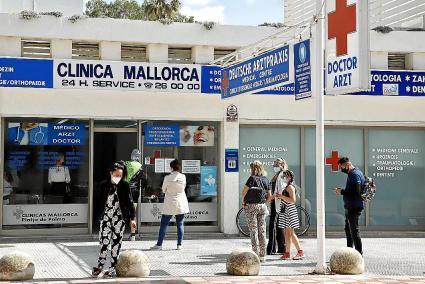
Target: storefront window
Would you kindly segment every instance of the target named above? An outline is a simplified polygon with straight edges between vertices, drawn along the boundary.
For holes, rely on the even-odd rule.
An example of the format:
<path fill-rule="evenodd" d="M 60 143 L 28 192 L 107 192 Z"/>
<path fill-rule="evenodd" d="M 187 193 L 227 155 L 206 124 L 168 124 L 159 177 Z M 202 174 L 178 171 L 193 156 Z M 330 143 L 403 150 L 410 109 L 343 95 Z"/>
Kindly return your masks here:
<path fill-rule="evenodd" d="M 185 190 L 189 203 L 190 213 L 186 215 L 186 225 L 217 225 L 217 200 L 219 184 L 218 172 L 219 158 L 218 152 L 219 146 L 219 135 L 218 123 L 206 122 L 150 122 L 143 124 L 143 137 L 144 145 L 143 150 L 144 162 L 148 184 L 142 196 L 141 217 L 142 225 L 157 225 L 160 220 L 164 195 L 161 189 L 164 177 L 170 173 L 169 163 L 175 158 L 179 159 L 181 166 L 181 172 L 186 175 L 187 185 Z"/>
<path fill-rule="evenodd" d="M 364 152 L 363 129 L 351 129 L 333 128 L 331 129 L 325 129 L 325 156 L 326 160 L 325 171 L 325 189 L 326 225 L 333 226 L 343 226 L 345 223 L 344 209 L 342 197 L 336 195 L 332 189 L 338 186 L 345 187 L 347 175 L 340 172 L 338 168 L 337 163 L 339 157 L 348 156 L 353 164 L 364 173 Z M 305 206 L 310 215 L 312 225 L 317 223 L 316 208 L 316 155 L 315 147 L 316 145 L 314 128 L 307 128 L 305 131 L 305 171 L 306 193 Z M 361 225 L 365 225 L 365 214 L 363 214 L 360 220 Z"/>
<path fill-rule="evenodd" d="M 88 122 L 64 119 L 16 119 L 7 119 L 6 123 L 4 147 L 5 151 L 4 155 L 5 159 L 3 183 L 3 229 L 41 228 L 52 227 L 85 227 L 87 223 L 88 213 L 89 136 L 88 131 Z"/>
<path fill-rule="evenodd" d="M 377 187 L 377 193 L 370 205 L 370 225 L 408 225 L 412 226 L 425 225 L 425 212 L 424 208 L 425 192 L 425 154 L 424 150 L 425 140 L 425 131 L 421 130 L 403 130 L 369 129 L 369 145 L 368 149 L 369 165 L 369 174 L 376 179 Z"/>
<path fill-rule="evenodd" d="M 269 180 L 273 177 L 273 163 L 277 158 L 281 158 L 285 159 L 289 167 L 295 174 L 295 183 L 300 186 L 300 128 L 294 128 L 262 127 L 244 127 L 240 129 L 240 166 L 239 177 L 240 183 L 239 190 L 241 192 L 246 182 L 250 175 L 250 163 L 256 160 L 260 160 L 265 165 Z M 242 202 L 241 198 L 239 195 L 240 205 Z"/>

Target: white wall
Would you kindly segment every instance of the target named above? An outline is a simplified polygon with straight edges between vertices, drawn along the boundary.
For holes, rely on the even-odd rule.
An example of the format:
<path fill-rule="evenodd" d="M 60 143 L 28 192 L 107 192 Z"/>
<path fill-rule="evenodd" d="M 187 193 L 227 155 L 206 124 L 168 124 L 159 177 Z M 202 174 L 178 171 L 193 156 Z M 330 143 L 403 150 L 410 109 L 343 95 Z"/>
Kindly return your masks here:
<path fill-rule="evenodd" d="M 79 40 L 96 41 L 109 41 L 126 42 L 149 43 L 159 43 L 177 46 L 186 46 L 191 47 L 197 45 L 208 45 L 218 47 L 224 47 L 228 48 L 244 46 L 264 38 L 276 32 L 276 28 L 264 27 L 240 26 L 234 26 L 216 25 L 213 29 L 209 31 L 204 28 L 202 24 L 192 24 L 174 23 L 170 25 L 165 25 L 158 22 L 137 21 L 116 19 L 101 19 L 93 18 L 81 20 L 75 23 L 68 21 L 66 17 L 58 18 L 50 16 L 43 16 L 37 19 L 29 20 L 21 20 L 18 15 L 0 14 L 0 35 L 9 36 L 55 39 L 54 38 Z"/>

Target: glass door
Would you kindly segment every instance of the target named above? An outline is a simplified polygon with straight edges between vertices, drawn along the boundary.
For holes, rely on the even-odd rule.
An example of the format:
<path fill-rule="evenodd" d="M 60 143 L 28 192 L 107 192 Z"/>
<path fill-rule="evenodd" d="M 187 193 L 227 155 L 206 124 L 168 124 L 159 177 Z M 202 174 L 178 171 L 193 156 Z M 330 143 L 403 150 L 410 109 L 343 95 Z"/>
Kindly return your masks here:
<path fill-rule="evenodd" d="M 101 182 L 109 179 L 109 171 L 114 162 L 119 160 L 123 160 L 125 161 L 130 160 L 130 156 L 133 149 L 137 148 L 137 130 L 129 132 L 119 129 L 119 132 L 115 132 L 112 128 L 107 131 L 103 129 L 101 133 L 95 130 L 94 137 L 94 148 L 93 189 L 93 229 L 95 233 L 98 229 L 98 220 L 102 205 L 97 203 L 100 192 L 99 191 Z"/>

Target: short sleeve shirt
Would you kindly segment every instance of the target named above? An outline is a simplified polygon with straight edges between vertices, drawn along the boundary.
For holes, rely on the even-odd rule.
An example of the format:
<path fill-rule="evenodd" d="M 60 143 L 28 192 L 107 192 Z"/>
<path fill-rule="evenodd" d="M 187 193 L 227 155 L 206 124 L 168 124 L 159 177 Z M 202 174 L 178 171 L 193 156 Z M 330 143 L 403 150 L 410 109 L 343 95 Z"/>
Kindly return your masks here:
<path fill-rule="evenodd" d="M 247 181 L 245 185 L 248 187 L 258 186 L 262 188 L 267 191 L 268 189 L 269 191 L 269 180 L 264 176 L 250 176 Z M 258 180 L 258 184 L 257 182 Z"/>

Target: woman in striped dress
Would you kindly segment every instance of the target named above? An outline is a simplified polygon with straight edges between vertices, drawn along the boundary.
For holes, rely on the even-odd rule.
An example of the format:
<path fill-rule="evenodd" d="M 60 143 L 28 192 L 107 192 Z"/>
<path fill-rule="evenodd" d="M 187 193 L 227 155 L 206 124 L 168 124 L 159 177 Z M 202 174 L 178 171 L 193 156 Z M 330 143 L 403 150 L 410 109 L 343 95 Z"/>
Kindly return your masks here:
<path fill-rule="evenodd" d="M 304 258 L 304 254 L 301 248 L 299 240 L 295 233 L 294 229 L 299 228 L 299 222 L 297 209 L 295 204 L 296 202 L 296 190 L 293 184 L 294 178 L 294 173 L 288 169 L 285 173 L 287 180 L 287 185 L 281 194 L 276 194 L 276 198 L 281 199 L 281 212 L 279 216 L 279 221 L 278 226 L 284 230 L 285 242 L 285 252 L 280 259 L 289 260 L 290 258 L 290 254 L 291 244 L 293 243 L 297 250 L 297 254 L 291 259 L 295 260 L 299 260 Z"/>

